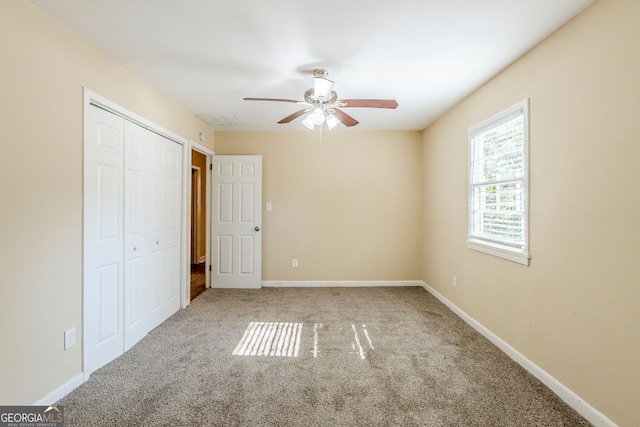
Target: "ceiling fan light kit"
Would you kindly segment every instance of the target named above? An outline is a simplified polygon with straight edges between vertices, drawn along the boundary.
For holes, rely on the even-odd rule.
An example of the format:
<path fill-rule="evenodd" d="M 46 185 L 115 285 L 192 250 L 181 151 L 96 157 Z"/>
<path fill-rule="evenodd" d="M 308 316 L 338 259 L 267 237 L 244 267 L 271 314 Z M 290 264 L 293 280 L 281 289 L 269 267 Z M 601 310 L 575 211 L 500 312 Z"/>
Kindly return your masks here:
<path fill-rule="evenodd" d="M 278 122 L 280 124 L 288 123 L 307 113 L 301 124 L 312 130 L 317 126 L 322 126 L 326 123 L 328 128 L 332 129 L 340 123 L 348 127 L 356 126 L 359 122 L 339 108 L 357 107 L 362 108 L 374 108 L 395 109 L 399 105 L 395 100 L 373 99 L 363 99 L 339 100 L 336 92 L 332 90 L 334 81 L 327 79 L 328 71 L 323 69 L 315 69 L 313 75 L 313 87 L 304 92 L 304 101 L 274 98 L 242 98 L 251 101 L 265 101 L 286 102 L 302 104 L 307 104 L 309 107 L 293 113 Z"/>
<path fill-rule="evenodd" d="M 332 129 L 340 123 L 340 122 L 333 114 L 330 114 L 326 115 L 325 121 L 329 129 Z"/>

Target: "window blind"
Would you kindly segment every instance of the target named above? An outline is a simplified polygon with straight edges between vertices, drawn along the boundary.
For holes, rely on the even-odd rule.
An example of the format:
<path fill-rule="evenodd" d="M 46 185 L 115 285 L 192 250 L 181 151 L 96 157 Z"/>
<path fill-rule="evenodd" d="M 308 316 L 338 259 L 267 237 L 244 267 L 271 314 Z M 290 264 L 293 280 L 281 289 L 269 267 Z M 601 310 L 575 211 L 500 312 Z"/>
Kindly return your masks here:
<path fill-rule="evenodd" d="M 472 152 L 470 167 L 470 202 L 469 239 L 502 245 L 521 250 L 526 247 L 525 152 L 525 120 L 523 111 L 520 109 L 470 133 L 470 143 Z"/>

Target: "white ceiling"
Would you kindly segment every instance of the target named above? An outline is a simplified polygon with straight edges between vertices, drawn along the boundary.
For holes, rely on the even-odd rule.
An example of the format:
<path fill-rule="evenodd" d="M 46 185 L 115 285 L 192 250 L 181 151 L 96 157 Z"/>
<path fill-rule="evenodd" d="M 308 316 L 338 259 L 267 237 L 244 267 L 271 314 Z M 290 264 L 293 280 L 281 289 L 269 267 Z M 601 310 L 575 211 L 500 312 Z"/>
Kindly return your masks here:
<path fill-rule="evenodd" d="M 312 86 L 311 70 L 326 67 L 340 99 L 369 98 L 397 99 L 399 106 L 396 110 L 344 109 L 361 123 L 352 129 L 367 130 L 420 130 L 595 1 L 589 0 L 279 0 L 31 0 L 128 69 L 195 114 L 232 115 L 243 123 L 239 126 L 213 127 L 217 130 L 304 130 L 300 118 L 283 126 L 275 122 L 301 108 L 297 104 L 243 101 L 242 97 L 261 97 L 302 99 L 304 91 Z"/>

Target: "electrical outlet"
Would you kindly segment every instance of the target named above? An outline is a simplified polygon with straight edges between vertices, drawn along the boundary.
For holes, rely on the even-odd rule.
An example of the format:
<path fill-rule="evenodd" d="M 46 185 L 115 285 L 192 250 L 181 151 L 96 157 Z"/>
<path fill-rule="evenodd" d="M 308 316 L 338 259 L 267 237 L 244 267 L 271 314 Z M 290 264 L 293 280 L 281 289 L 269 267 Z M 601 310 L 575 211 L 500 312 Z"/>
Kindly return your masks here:
<path fill-rule="evenodd" d="M 75 345 L 75 326 L 70 329 L 65 331 L 64 336 L 64 345 L 65 351 L 74 345 Z"/>
<path fill-rule="evenodd" d="M 456 276 L 453 276 L 452 285 L 455 289 L 457 286 L 457 280 Z"/>
<path fill-rule="evenodd" d="M 298 266 L 298 259 L 293 259 L 292 262 L 292 266 L 293 268 L 297 268 Z"/>

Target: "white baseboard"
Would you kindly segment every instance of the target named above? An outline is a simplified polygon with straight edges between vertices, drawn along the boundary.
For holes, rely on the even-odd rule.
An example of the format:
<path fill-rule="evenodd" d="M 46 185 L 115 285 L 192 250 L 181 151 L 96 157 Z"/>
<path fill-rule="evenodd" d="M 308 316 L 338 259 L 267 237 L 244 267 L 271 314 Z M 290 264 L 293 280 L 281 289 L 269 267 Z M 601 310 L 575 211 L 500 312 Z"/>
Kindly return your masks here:
<path fill-rule="evenodd" d="M 495 345 L 517 363 L 533 375 L 548 387 L 565 402 L 591 423 L 598 427 L 618 427 L 615 423 L 596 409 L 590 405 L 579 396 L 547 372 L 520 353 L 515 349 L 480 323 L 435 290 L 425 283 L 421 281 L 421 286 L 444 304 L 463 320 Z"/>
<path fill-rule="evenodd" d="M 423 287 L 423 282 L 421 281 L 262 281 L 262 287 L 393 287 L 412 286 Z"/>
<path fill-rule="evenodd" d="M 77 374 L 69 380 L 45 396 L 34 403 L 32 405 L 40 406 L 51 405 L 59 400 L 65 396 L 79 386 L 85 382 L 84 375 L 82 372 Z"/>

